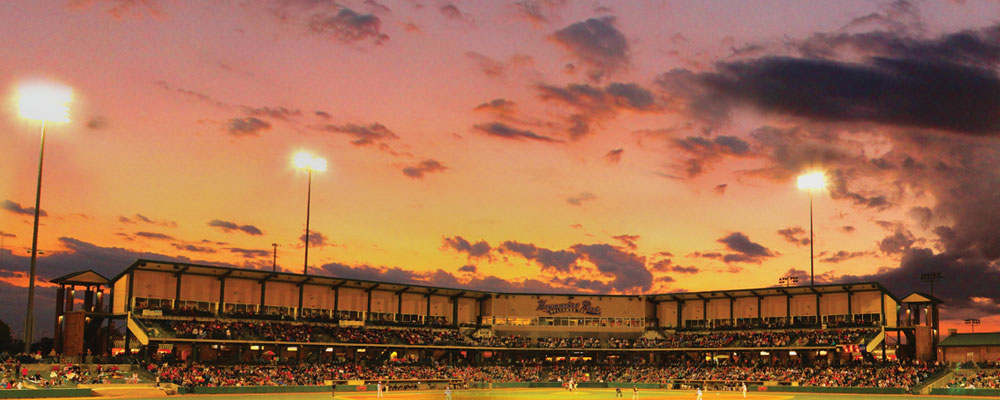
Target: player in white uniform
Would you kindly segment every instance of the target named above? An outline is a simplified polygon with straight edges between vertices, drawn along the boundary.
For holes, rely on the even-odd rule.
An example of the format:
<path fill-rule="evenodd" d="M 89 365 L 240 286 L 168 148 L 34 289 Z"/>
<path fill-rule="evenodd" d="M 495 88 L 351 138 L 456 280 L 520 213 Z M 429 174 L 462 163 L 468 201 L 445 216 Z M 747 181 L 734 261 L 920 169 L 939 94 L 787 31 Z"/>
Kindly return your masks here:
<path fill-rule="evenodd" d="M 639 397 L 638 390 L 637 386 L 633 386 L 633 394 L 632 399 L 634 400 L 638 400 Z"/>
<path fill-rule="evenodd" d="M 703 392 L 702 394 L 702 389 L 699 387 L 698 386 L 696 393 L 696 400 L 702 400 Z"/>
<path fill-rule="evenodd" d="M 744 400 L 747 396 L 747 387 L 745 383 L 745 382 L 741 384 L 741 390 Z"/>
<path fill-rule="evenodd" d="M 445 400 L 452 400 L 452 392 L 450 386 L 446 386 L 446 388 L 444 392 L 445 394 Z"/>
<path fill-rule="evenodd" d="M 383 385 L 382 381 L 378 381 L 377 388 L 377 396 L 378 398 L 382 398 L 383 396 L 384 385 Z"/>

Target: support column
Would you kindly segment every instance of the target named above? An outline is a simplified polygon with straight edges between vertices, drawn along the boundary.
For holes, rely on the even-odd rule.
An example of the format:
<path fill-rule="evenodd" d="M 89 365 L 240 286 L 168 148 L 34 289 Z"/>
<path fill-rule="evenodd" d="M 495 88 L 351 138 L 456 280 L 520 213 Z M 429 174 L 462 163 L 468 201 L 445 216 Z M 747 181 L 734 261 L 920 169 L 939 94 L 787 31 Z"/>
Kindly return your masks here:
<path fill-rule="evenodd" d="M 790 313 L 790 311 L 791 295 L 786 293 L 786 325 L 790 325 L 792 322 L 792 317 Z"/>
<path fill-rule="evenodd" d="M 398 292 L 397 295 L 397 307 L 396 311 L 397 317 L 397 322 L 402 322 L 402 306 L 403 292 Z"/>
<path fill-rule="evenodd" d="M 425 325 L 427 321 L 431 319 L 431 296 L 432 295 L 429 294 L 425 295 L 426 301 L 426 302 Z"/>
<path fill-rule="evenodd" d="M 334 288 L 334 299 L 333 314 L 331 317 L 339 319 L 338 313 L 339 309 L 339 286 Z"/>
<path fill-rule="evenodd" d="M 219 278 L 220 282 L 219 299 L 216 309 L 216 314 L 217 316 L 222 314 L 224 306 L 224 302 L 225 286 L 226 279 L 224 276 Z"/>
<path fill-rule="evenodd" d="M 886 324 L 886 320 L 885 299 L 885 293 L 881 292 L 879 292 L 880 296 L 881 315 L 881 319 L 880 324 L 883 326 L 887 325 Z"/>
<path fill-rule="evenodd" d="M 266 291 L 266 281 L 262 281 L 260 284 L 261 288 L 260 293 L 260 299 L 259 303 L 258 314 L 263 314 L 264 309 L 265 305 Z"/>
<path fill-rule="evenodd" d="M 298 307 L 296 313 L 296 320 L 298 320 L 302 315 L 303 302 L 304 288 L 304 284 L 300 284 L 299 287 L 298 303 Z"/>
<path fill-rule="evenodd" d="M 815 293 L 816 301 L 816 322 L 817 326 L 822 326 L 821 314 L 820 310 L 821 300 L 821 294 L 817 293 Z"/>
<path fill-rule="evenodd" d="M 61 285 L 57 290 L 56 297 L 56 309 L 54 335 L 54 346 L 56 351 L 60 354 L 62 354 L 62 322 L 64 313 L 63 311 L 64 307 L 65 285 Z"/>
<path fill-rule="evenodd" d="M 181 285 L 182 277 L 180 273 L 175 273 L 175 287 L 174 310 L 180 310 Z"/>
<path fill-rule="evenodd" d="M 734 314 L 735 302 L 735 298 L 731 297 L 730 298 L 730 325 L 731 327 L 735 326 L 735 318 Z"/>
<path fill-rule="evenodd" d="M 89 312 L 93 312 L 93 295 L 92 286 L 87 286 L 85 291 L 84 302 L 84 311 Z"/>
<path fill-rule="evenodd" d="M 853 315 L 853 309 L 852 304 L 853 292 L 848 290 L 847 295 L 847 306 L 848 310 L 849 322 L 852 323 L 854 322 Z"/>
<path fill-rule="evenodd" d="M 677 323 L 676 327 L 679 329 L 684 327 L 682 325 L 683 317 L 683 307 L 684 301 L 679 299 L 676 301 L 677 307 Z"/>
<path fill-rule="evenodd" d="M 453 299 L 452 297 L 453 309 L 453 314 L 452 323 L 455 327 L 459 327 L 458 318 L 458 304 L 460 297 L 454 297 Z"/>
<path fill-rule="evenodd" d="M 762 305 L 762 301 L 763 297 L 758 295 L 757 298 L 757 318 L 759 321 L 759 323 L 763 324 L 762 317 L 762 308 L 761 310 Z"/>
<path fill-rule="evenodd" d="M 372 294 L 372 290 L 368 288 L 367 293 L 367 299 L 366 310 L 365 321 L 368 321 L 370 318 L 371 310 Z"/>

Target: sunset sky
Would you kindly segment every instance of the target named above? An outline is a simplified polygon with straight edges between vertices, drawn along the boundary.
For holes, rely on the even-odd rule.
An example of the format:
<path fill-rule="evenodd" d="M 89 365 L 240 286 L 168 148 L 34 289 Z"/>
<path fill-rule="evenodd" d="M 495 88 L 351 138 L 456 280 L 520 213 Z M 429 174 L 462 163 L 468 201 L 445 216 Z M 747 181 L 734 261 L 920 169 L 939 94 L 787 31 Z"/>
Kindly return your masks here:
<path fill-rule="evenodd" d="M 15 96 L 21 83 L 41 79 L 72 87 L 71 122 L 47 124 L 39 249 L 38 336 L 51 331 L 54 290 L 43 280 L 90 268 L 111 278 L 138 257 L 271 269 L 272 243 L 278 243 L 278 268 L 302 272 L 308 176 L 291 165 L 292 154 L 303 149 L 328 159 L 328 171 L 312 174 L 311 273 L 498 291 L 652 293 L 772 286 L 781 276 L 794 275 L 809 283 L 809 194 L 795 187 L 798 174 L 824 170 L 829 188 L 814 194 L 816 282 L 879 281 L 900 296 L 930 289 L 918 280 L 921 273 L 943 272 L 934 294 L 945 300 L 945 325 L 966 331 L 961 319 L 982 318 L 984 331 L 1000 329 L 1000 210 L 1000 1 L 594 1 L 274 0 L 268 1 L 16 0 L 0 2 L 0 144 L 0 317 L 18 332 L 23 325 L 41 123 L 19 117 Z"/>

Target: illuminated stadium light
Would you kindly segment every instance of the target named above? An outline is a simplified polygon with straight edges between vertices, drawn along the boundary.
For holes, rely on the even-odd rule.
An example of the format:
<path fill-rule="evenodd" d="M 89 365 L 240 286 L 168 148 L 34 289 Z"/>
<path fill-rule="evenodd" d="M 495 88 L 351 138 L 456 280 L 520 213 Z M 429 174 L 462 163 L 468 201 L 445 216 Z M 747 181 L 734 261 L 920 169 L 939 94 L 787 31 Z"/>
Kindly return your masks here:
<path fill-rule="evenodd" d="M 359 353 L 365 353 L 366 351 L 366 349 L 362 348 L 358 348 L 357 351 Z"/>
<path fill-rule="evenodd" d="M 331 347 L 327 347 L 325 350 L 325 352 L 332 352 L 335 350 Z"/>
<path fill-rule="evenodd" d="M 261 346 L 257 345 L 251 345 L 249 350 L 256 351 L 261 349 Z"/>
<path fill-rule="evenodd" d="M 297 351 L 298 351 L 298 347 L 296 346 L 291 346 L 287 347 L 287 350 L 292 352 Z"/>
<path fill-rule="evenodd" d="M 824 189 L 826 185 L 825 180 L 825 175 L 821 172 L 812 172 L 799 176 L 797 182 L 797 186 L 799 189 L 812 190 Z"/>
<path fill-rule="evenodd" d="M 296 168 L 318 172 L 323 172 L 327 170 L 327 162 L 325 158 L 315 156 L 308 152 L 301 151 L 294 154 L 293 159 L 293 164 Z"/>
<path fill-rule="evenodd" d="M 796 351 L 792 350 L 793 351 L 789 351 L 789 355 L 791 356 L 795 356 L 797 355 Z"/>
<path fill-rule="evenodd" d="M 826 356 L 828 353 L 828 351 L 826 350 L 820 350 L 819 353 L 820 356 Z"/>
<path fill-rule="evenodd" d="M 768 356 L 771 354 L 767 351 L 761 351 L 760 354 L 762 356 Z"/>
<path fill-rule="evenodd" d="M 51 122 L 60 122 L 65 123 L 70 122 L 68 105 L 72 100 L 72 89 L 67 87 L 50 83 L 38 82 L 21 85 L 18 90 L 18 107 L 20 116 L 29 119 Z"/>

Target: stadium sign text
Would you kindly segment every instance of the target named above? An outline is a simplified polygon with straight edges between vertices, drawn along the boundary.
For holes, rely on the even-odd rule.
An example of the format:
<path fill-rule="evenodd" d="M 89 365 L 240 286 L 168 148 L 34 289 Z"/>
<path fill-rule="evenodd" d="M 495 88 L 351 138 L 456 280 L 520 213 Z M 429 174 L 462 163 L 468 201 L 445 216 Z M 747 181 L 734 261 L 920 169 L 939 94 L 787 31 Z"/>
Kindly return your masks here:
<path fill-rule="evenodd" d="M 578 303 L 571 302 L 556 304 L 547 304 L 547 300 L 538 300 L 538 305 L 535 311 L 541 311 L 550 314 L 550 315 L 560 313 L 579 313 L 591 315 L 601 315 L 601 310 L 600 306 L 593 306 L 590 301 L 585 301 Z"/>

